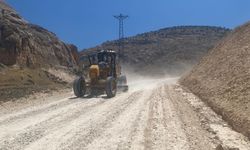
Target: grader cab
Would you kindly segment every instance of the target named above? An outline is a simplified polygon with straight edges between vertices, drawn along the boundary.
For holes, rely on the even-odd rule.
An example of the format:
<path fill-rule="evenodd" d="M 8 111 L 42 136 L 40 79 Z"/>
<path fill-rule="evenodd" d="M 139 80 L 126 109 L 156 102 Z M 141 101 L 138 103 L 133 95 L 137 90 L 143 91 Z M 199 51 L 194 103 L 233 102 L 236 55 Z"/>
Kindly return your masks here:
<path fill-rule="evenodd" d="M 114 51 L 102 50 L 102 51 L 90 55 L 84 56 L 81 59 L 82 64 L 84 67 L 85 76 L 84 73 L 74 81 L 73 86 L 74 94 L 78 97 L 82 97 L 87 93 L 85 92 L 90 91 L 90 94 L 102 93 L 104 92 L 106 93 L 108 98 L 114 97 L 116 94 L 118 89 L 119 90 L 124 91 L 124 92 L 128 90 L 127 80 L 125 76 L 121 74 L 121 67 L 118 61 L 117 57 L 117 53 Z"/>

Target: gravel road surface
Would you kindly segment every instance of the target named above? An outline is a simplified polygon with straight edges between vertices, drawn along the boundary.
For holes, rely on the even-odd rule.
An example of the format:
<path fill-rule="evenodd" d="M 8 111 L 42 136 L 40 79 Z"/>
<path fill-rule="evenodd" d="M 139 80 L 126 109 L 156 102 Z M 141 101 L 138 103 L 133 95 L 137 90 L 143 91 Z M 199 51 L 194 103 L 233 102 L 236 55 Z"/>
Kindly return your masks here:
<path fill-rule="evenodd" d="M 41 100 L 32 100 L 34 103 L 27 100 L 18 105 L 14 102 L 5 103 L 0 105 L 0 150 L 16 150 L 25 149 L 29 150 L 80 149 L 98 150 L 102 149 L 107 150 L 119 149 L 124 150 L 128 149 L 137 150 L 143 149 L 154 150 L 205 150 L 234 148 L 250 150 L 250 146 L 249 141 L 242 135 L 232 130 L 225 122 L 200 100 L 191 93 L 185 91 L 182 87 L 175 83 L 175 79 L 165 79 L 157 80 L 153 79 L 134 82 L 130 85 L 130 91 L 126 93 L 120 93 L 115 98 L 108 99 L 103 95 L 91 98 L 75 98 L 71 92 L 45 97 Z"/>

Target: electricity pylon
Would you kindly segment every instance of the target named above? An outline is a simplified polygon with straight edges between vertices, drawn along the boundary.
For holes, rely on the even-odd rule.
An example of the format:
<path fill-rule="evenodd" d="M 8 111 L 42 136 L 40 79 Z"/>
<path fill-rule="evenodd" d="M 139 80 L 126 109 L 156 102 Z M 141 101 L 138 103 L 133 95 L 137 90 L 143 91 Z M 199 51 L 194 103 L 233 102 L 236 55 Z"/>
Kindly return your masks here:
<path fill-rule="evenodd" d="M 124 25 L 123 27 L 124 23 L 123 25 L 124 20 L 128 18 L 128 17 L 127 15 L 119 14 L 121 15 L 114 16 L 117 20 L 118 18 L 119 24 L 119 38 L 118 42 L 119 46 L 118 57 L 120 57 L 124 47 L 123 38 L 124 40 Z"/>

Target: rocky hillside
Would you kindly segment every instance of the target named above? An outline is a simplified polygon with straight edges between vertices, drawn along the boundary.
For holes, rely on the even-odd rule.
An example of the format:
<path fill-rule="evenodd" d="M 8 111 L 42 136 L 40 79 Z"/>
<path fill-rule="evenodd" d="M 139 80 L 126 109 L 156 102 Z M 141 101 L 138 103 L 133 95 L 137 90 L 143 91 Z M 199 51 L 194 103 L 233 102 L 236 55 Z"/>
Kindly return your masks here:
<path fill-rule="evenodd" d="M 176 27 L 162 29 L 157 31 L 140 34 L 136 36 L 127 38 L 124 40 L 125 46 L 123 53 L 122 59 L 125 65 L 131 69 L 132 66 L 134 72 L 150 75 L 181 74 L 192 67 L 200 58 L 206 54 L 209 49 L 213 48 L 213 46 L 231 30 L 223 28 L 218 27 L 200 26 L 180 26 Z M 116 50 L 118 49 L 118 45 L 117 41 L 110 41 L 96 47 L 84 50 L 82 52 L 83 55 L 90 52 L 101 49 L 111 49 Z"/>
<path fill-rule="evenodd" d="M 15 98 L 19 98 L 26 95 L 31 94 L 38 91 L 65 88 L 67 84 L 71 81 L 74 76 L 69 70 L 71 70 L 77 66 L 79 55 L 77 49 L 74 45 L 66 44 L 58 39 L 55 34 L 39 26 L 30 23 L 26 21 L 14 10 L 1 0 L 0 3 L 0 102 Z"/>
<path fill-rule="evenodd" d="M 77 64 L 77 59 L 78 55 L 77 48 L 73 45 L 69 45 L 64 43 L 57 38 L 55 34 L 39 26 L 29 23 L 19 16 L 19 14 L 5 3 L 0 1 L 0 63 L 5 65 L 10 66 L 17 64 L 21 66 L 35 67 L 56 66 L 64 66 L 71 67 Z"/>
<path fill-rule="evenodd" d="M 212 50 L 211 50 L 207 56 L 203 58 L 201 62 L 186 76 L 181 79 L 181 83 L 188 88 L 194 93 L 204 100 L 226 119 L 235 129 L 243 133 L 250 138 L 250 22 L 237 28 L 229 35 L 223 40 Z"/>

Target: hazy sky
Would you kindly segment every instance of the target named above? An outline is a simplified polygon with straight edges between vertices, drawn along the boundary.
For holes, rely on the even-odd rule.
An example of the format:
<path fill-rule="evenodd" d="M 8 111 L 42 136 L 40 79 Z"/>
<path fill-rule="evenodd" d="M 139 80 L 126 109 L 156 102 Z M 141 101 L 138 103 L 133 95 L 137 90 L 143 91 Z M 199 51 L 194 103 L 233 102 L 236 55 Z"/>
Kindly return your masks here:
<path fill-rule="evenodd" d="M 40 25 L 57 34 L 63 41 L 77 45 L 79 49 L 88 48 L 96 45 L 108 40 L 112 40 L 118 38 L 118 23 L 112 16 L 123 12 L 124 13 L 130 16 L 125 23 L 125 36 L 130 36 L 145 32 L 156 30 L 167 27 L 183 25 L 206 25 L 219 26 L 233 28 L 250 20 L 250 0 L 7 0 L 8 3 L 14 8 L 29 22 Z"/>

